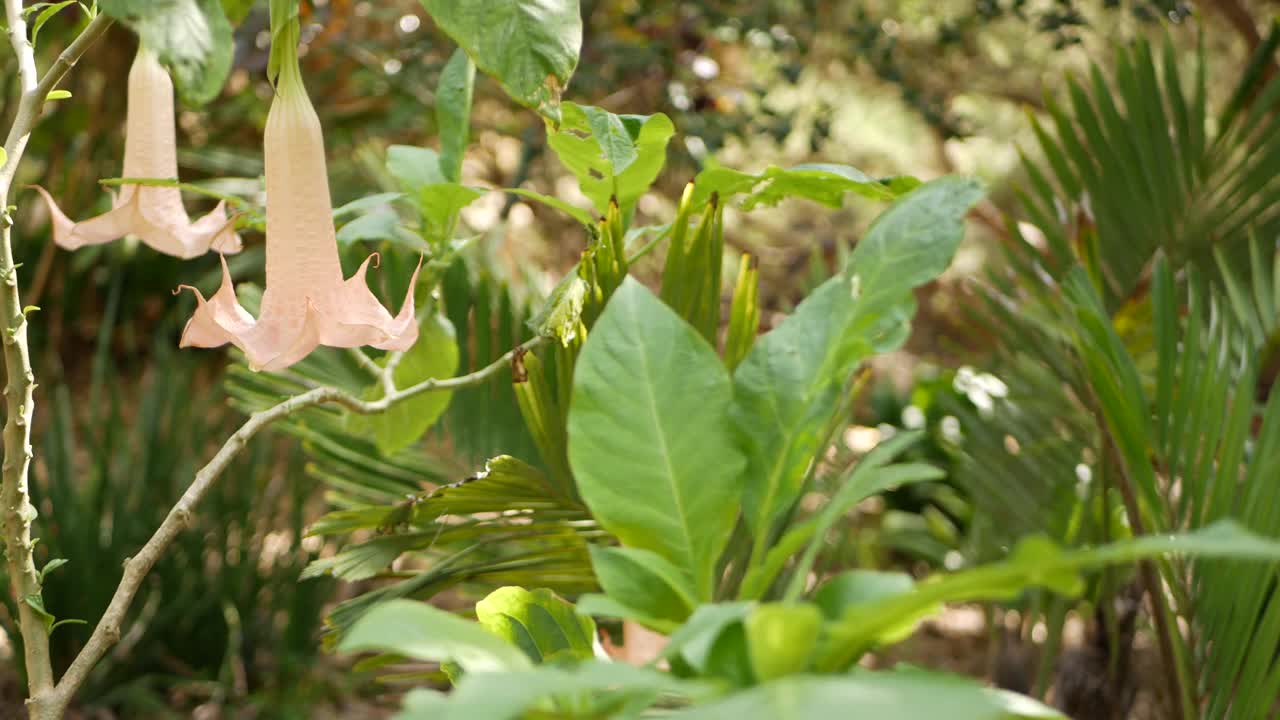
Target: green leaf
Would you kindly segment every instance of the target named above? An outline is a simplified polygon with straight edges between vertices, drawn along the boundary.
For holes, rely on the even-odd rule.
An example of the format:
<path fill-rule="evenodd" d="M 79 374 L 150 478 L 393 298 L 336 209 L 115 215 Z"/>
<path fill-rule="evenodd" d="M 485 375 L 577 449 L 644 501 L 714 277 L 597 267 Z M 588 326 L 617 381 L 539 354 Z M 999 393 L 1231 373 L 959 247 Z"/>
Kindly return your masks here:
<path fill-rule="evenodd" d="M 904 573 L 863 570 L 853 570 L 836 575 L 817 589 L 813 599 L 828 620 L 838 621 L 853 607 L 891 599 L 910 593 L 916 584 L 910 576 Z M 899 642 L 910 636 L 922 621 L 940 611 L 939 604 L 920 608 L 914 615 L 906 615 L 896 622 L 877 628 L 874 643 L 878 645 L 887 645 Z"/>
<path fill-rule="evenodd" d="M 43 585 L 47 574 L 71 562 L 65 558 L 54 558 L 49 560 L 39 572 L 40 583 Z"/>
<path fill-rule="evenodd" d="M 431 428 L 447 408 L 452 396 L 451 390 L 422 393 L 394 404 L 384 412 L 368 416 L 352 416 L 354 422 L 371 429 L 379 449 L 389 455 L 416 442 Z M 400 356 L 392 374 L 397 388 L 408 388 L 430 378 L 450 378 L 458 371 L 459 351 L 452 323 L 444 315 L 434 314 L 421 321 L 419 340 Z M 376 400 L 384 397 L 384 389 L 381 383 L 375 383 L 365 392 L 365 400 Z M 388 359 L 398 356 L 389 354 L 379 363 L 385 366 Z"/>
<path fill-rule="evenodd" d="M 601 151 L 603 159 L 607 162 L 614 176 L 622 174 L 637 158 L 636 138 L 632 135 L 622 117 L 594 106 L 580 106 L 585 115 L 592 136 Z M 644 119 L 633 116 L 628 119 L 631 125 L 637 129 L 643 126 Z"/>
<path fill-rule="evenodd" d="M 395 201 L 404 197 L 404 193 L 394 192 L 385 192 L 359 198 L 334 209 L 332 214 L 335 220 L 347 216 L 375 209 L 387 208 Z"/>
<path fill-rule="evenodd" d="M 761 205 L 772 207 L 785 199 L 794 198 L 808 199 L 833 208 L 841 207 L 845 194 L 852 192 L 863 197 L 879 200 L 893 200 L 913 190 L 921 184 L 918 180 L 908 177 L 872 178 L 855 168 L 845 165 L 817 163 L 784 168 L 770 165 L 764 172 L 755 175 L 721 166 L 709 167 L 699 172 L 694 181 L 695 189 L 691 202 L 694 209 L 703 207 L 713 193 L 718 195 L 723 203 L 737 195 L 747 194 L 743 207 L 749 210 Z"/>
<path fill-rule="evenodd" d="M 573 605 L 546 588 L 530 591 L 520 587 L 508 586 L 494 591 L 477 603 L 475 608 L 478 622 L 487 629 L 523 650 L 536 664 L 555 657 L 566 657 L 581 660 L 594 658 L 595 625 L 590 617 L 576 612 Z"/>
<path fill-rule="evenodd" d="M 360 216 L 342 225 L 337 231 L 336 238 L 339 244 L 346 245 L 361 241 L 379 241 L 386 240 L 411 247 L 418 248 L 422 247 L 421 240 L 401 226 L 399 217 L 392 209 L 384 208 Z"/>
<path fill-rule="evenodd" d="M 475 74 L 475 66 L 464 50 L 458 49 L 451 57 L 441 74 L 435 98 L 435 112 L 441 147 L 439 159 L 439 165 L 446 178 L 455 183 L 461 181 L 461 170 L 464 153 L 469 141 L 469 129 Z"/>
<path fill-rule="evenodd" d="M 219 0 L 100 0 L 99 5 L 102 12 L 124 23 L 138 35 L 141 44 L 158 55 L 161 62 L 170 67 L 179 93 L 186 102 L 195 105 L 207 103 L 219 94 L 231 67 L 234 49 L 231 26 Z"/>
<path fill-rule="evenodd" d="M 422 0 L 424 6 L 442 30 L 469 54 L 477 67 L 497 79 L 514 100 L 554 120 L 558 117 L 559 100 L 576 67 L 582 41 L 582 24 L 578 0 L 469 0 L 463 3 L 452 0 Z"/>
<path fill-rule="evenodd" d="M 503 455 L 488 460 L 481 472 L 460 482 L 440 486 L 416 504 L 414 519 L 419 523 L 437 519 L 446 515 L 469 515 L 477 513 L 497 513 L 530 509 L 577 510 L 586 512 L 581 506 L 555 495 L 555 489 L 542 471 L 514 457 Z"/>
<path fill-rule="evenodd" d="M 421 186 L 418 192 L 419 207 L 429 227 L 429 236 L 436 242 L 448 241 L 453 239 L 450 235 L 457 213 L 486 193 L 487 190 L 454 183 L 441 183 Z"/>
<path fill-rule="evenodd" d="M 356 582 L 371 578 L 386 570 L 400 555 L 413 548 L 423 544 L 421 540 L 410 536 L 395 535 L 374 538 L 363 542 L 350 544 L 334 555 L 315 559 L 308 564 L 298 578 L 304 580 L 329 575 L 348 582 Z"/>
<path fill-rule="evenodd" d="M 824 615 L 816 606 L 809 604 L 771 604 L 756 606 L 744 621 L 748 651 L 756 678 L 763 683 L 777 678 L 802 672 L 808 668 L 810 658 L 818 641 Z"/>
<path fill-rule="evenodd" d="M 620 116 L 592 107 L 566 103 L 563 108 L 563 122 L 557 130 L 548 129 L 548 144 L 567 168 L 575 175 L 583 192 L 591 201 L 600 214 L 606 213 L 611 198 L 615 197 L 624 215 L 630 212 L 641 195 L 648 190 L 665 164 L 667 144 L 674 133 L 674 127 L 667 116 L 660 113 L 647 116 L 628 115 Z"/>
<path fill-rule="evenodd" d="M 579 596 L 576 606 L 579 612 L 592 616 L 625 620 L 633 620 L 645 626 L 660 632 L 669 632 L 674 630 L 679 626 L 676 622 L 646 615 L 640 610 L 623 605 L 609 596 L 595 593 L 589 593 Z"/>
<path fill-rule="evenodd" d="M 964 219 L 967 213 L 982 197 L 983 189 L 979 182 L 971 178 L 949 176 L 926 183 L 903 197 L 876 219 L 866 235 L 855 247 L 845 271 L 860 291 L 858 298 L 860 315 L 871 315 L 904 305 L 910 297 L 909 290 L 934 279 L 947 268 L 964 234 Z"/>
<path fill-rule="evenodd" d="M 593 569 L 601 586 L 611 599 L 648 617 L 682 623 L 693 611 L 697 604 L 694 598 L 695 592 L 691 580 L 684 572 L 656 553 L 636 548 L 590 546 Z"/>
<path fill-rule="evenodd" d="M 225 14 L 233 26 L 239 26 L 251 10 L 257 0 L 220 0 Z"/>
<path fill-rule="evenodd" d="M 1066 718 L 1055 711 L 1033 700 L 1007 692 L 986 688 L 969 679 L 917 671 L 875 672 L 862 671 L 846 676 L 789 676 L 728 697 L 723 700 L 675 713 L 671 716 L 683 720 L 791 720 L 850 717 L 850 711 L 856 709 L 857 716 L 879 720 L 916 720 L 933 717 L 955 720 L 1009 720 L 1025 718 Z"/>
<path fill-rule="evenodd" d="M 477 624 L 424 603 L 399 599 L 386 602 L 371 609 L 351 626 L 337 649 L 345 653 L 369 651 L 388 652 L 419 660 L 439 662 L 456 661 L 467 673 L 524 669 L 532 665 L 525 654 Z"/>
<path fill-rule="evenodd" d="M 404 710 L 396 720 L 515 720 L 536 709 L 551 717 L 615 717 L 603 708 L 629 700 L 637 701 L 641 710 L 661 696 L 689 697 L 705 694 L 705 689 L 654 670 L 615 663 L 592 661 L 569 668 L 545 666 L 517 672 L 485 672 L 465 674 L 449 696 L 418 694 L 406 698 Z M 582 706 L 596 707 L 595 702 L 608 703 L 596 711 L 585 711 Z"/>
<path fill-rule="evenodd" d="M 825 441 L 824 433 L 845 382 L 859 363 L 873 352 L 884 351 L 905 339 L 903 331 L 915 310 L 911 289 L 936 277 L 947 267 L 964 233 L 964 215 L 982 194 L 978 183 L 969 179 L 950 177 L 932 181 L 898 200 L 876 220 L 855 249 L 846 274 L 826 281 L 775 329 L 759 339 L 735 371 L 732 422 L 740 447 L 746 452 L 749 467 L 743 493 L 744 511 L 759 548 L 772 523 L 789 509 L 798 496 L 805 472 Z"/>
<path fill-rule="evenodd" d="M 727 624 L 711 643 L 700 673 L 710 678 L 717 678 L 727 680 L 735 687 L 747 687 L 757 683 L 744 625 L 741 621 Z"/>
<path fill-rule="evenodd" d="M 429 185 L 450 184 L 449 180 L 442 170 L 438 153 L 433 149 L 402 145 L 392 145 L 387 148 L 386 169 L 399 183 L 404 193 L 417 197 L 422 188 Z"/>
<path fill-rule="evenodd" d="M 47 611 L 43 602 L 42 596 L 38 593 L 33 593 L 23 597 L 24 602 L 32 609 L 45 625 L 46 633 L 51 633 L 56 621 L 56 617 Z"/>
<path fill-rule="evenodd" d="M 1280 561 L 1280 541 L 1254 535 L 1232 521 L 1222 521 L 1210 527 L 1190 533 L 1143 536 L 1084 550 L 1063 551 L 1046 538 L 1034 536 L 1022 540 L 1006 561 L 983 566 L 918 583 L 910 592 L 848 607 L 840 621 L 829 627 L 828 639 L 816 666 L 822 671 L 839 671 L 845 669 L 880 639 L 887 628 L 898 627 L 932 608 L 940 608 L 943 603 L 985 600 L 1012 600 L 1028 587 L 1046 587 L 1057 591 L 1077 594 L 1085 587 L 1078 577 L 1079 572 L 1171 553 L 1205 557 L 1227 557 Z"/>
<path fill-rule="evenodd" d="M 592 226 L 594 221 L 589 211 L 580 208 L 558 198 L 546 195 L 530 190 L 522 188 L 507 188 L 503 191 L 509 193 L 535 201 L 566 213 L 584 226 Z"/>
<path fill-rule="evenodd" d="M 54 101 L 71 98 L 73 94 L 69 91 L 65 90 L 51 90 L 46 97 L 46 101 Z"/>
<path fill-rule="evenodd" d="M 709 600 L 713 589 L 715 565 L 729 538 L 737 512 L 735 499 L 743 465 L 741 454 L 733 445 L 725 419 L 731 393 L 728 376 L 716 353 L 695 331 L 638 282 L 628 277 L 615 293 L 593 329 L 577 363 L 569 419 L 569 459 L 582 496 L 599 523 L 630 547 L 652 550 L 692 576 L 699 600 Z"/>
<path fill-rule="evenodd" d="M 872 199 L 891 200 L 919 184 L 915 181 L 884 181 L 871 178 L 855 168 L 843 165 L 827 164 L 804 164 L 788 169 L 770 167 L 763 175 L 766 185 L 749 196 L 744 203 L 744 209 L 749 210 L 761 205 L 771 207 L 788 198 L 802 198 L 811 200 L 832 208 L 839 208 L 847 191 Z"/>
<path fill-rule="evenodd" d="M 906 573 L 865 570 L 858 569 L 844 572 L 823 583 L 814 593 L 813 600 L 829 620 L 839 620 L 847 607 L 904 594 L 912 590 L 915 584 L 914 579 Z"/>
<path fill-rule="evenodd" d="M 671 633 L 668 642 L 662 651 L 660 658 L 680 662 L 699 673 L 705 670 L 707 659 L 719 636 L 731 625 L 741 623 L 753 606 L 750 602 L 700 604 L 686 622 Z"/>
<path fill-rule="evenodd" d="M 31 27 L 31 43 L 33 47 L 37 47 L 37 41 L 38 35 L 43 26 L 55 15 L 67 6 L 74 4 L 77 0 L 63 0 L 62 2 L 54 3 L 40 11 Z"/>
<path fill-rule="evenodd" d="M 906 463 L 881 467 L 889 458 L 884 455 L 877 457 L 868 455 L 859 462 L 852 473 L 823 508 L 814 520 L 815 527 L 805 551 L 796 563 L 786 597 L 793 600 L 800 597 L 805 582 L 813 568 L 827 533 L 862 500 L 890 489 L 913 483 L 942 479 L 946 474 L 934 466 L 921 463 Z M 915 442 L 904 437 L 902 445 L 894 445 L 891 441 L 880 444 L 892 447 L 904 447 Z"/>

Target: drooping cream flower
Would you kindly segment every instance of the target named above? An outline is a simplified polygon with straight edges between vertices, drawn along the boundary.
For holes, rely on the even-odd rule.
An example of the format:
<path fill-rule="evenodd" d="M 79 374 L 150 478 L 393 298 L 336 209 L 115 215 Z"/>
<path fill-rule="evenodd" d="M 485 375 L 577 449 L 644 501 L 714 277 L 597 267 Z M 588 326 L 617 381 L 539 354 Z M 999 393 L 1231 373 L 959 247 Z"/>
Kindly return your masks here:
<path fill-rule="evenodd" d="M 52 219 L 54 241 L 60 246 L 72 250 L 88 245 L 102 244 L 132 234 L 159 252 L 184 258 L 196 257 L 212 249 L 224 253 L 239 252 L 242 243 L 226 213 L 225 203 L 221 203 L 211 212 L 193 223 L 183 206 L 180 189 L 173 187 L 123 185 L 115 196 L 112 210 L 102 215 L 77 223 L 67 217 L 43 188 L 36 187 L 47 203 Z M 177 172 L 174 90 L 170 77 L 153 53 L 140 46 L 129 74 L 125 151 L 123 178 L 176 178 Z"/>
<path fill-rule="evenodd" d="M 417 278 L 416 270 L 399 314 L 393 318 L 367 287 L 365 276 L 370 259 L 366 259 L 352 278 L 343 280 L 333 220 L 321 125 L 303 85 L 296 58 L 283 64 L 267 121 L 264 140 L 266 180 L 266 278 L 260 313 L 257 321 L 238 303 L 224 258 L 222 287 L 208 301 L 193 287 L 199 304 L 180 341 L 183 347 L 215 347 L 230 342 L 244 351 L 254 370 L 279 370 L 299 361 L 318 346 L 353 347 L 367 345 L 386 350 L 407 350 L 418 338 L 413 296 Z"/>

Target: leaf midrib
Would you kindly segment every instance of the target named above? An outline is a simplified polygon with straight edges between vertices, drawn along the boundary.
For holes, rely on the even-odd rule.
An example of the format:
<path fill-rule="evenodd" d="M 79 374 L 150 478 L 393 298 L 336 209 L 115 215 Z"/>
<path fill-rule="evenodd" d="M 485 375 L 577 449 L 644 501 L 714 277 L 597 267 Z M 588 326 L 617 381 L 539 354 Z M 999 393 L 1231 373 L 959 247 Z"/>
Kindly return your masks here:
<path fill-rule="evenodd" d="M 704 596 L 704 580 L 695 555 L 693 543 L 689 530 L 688 517 L 678 485 L 675 481 L 675 469 L 672 465 L 668 439 L 665 432 L 665 426 L 658 411 L 657 400 L 654 390 L 656 382 L 648 356 L 646 352 L 639 352 L 638 356 L 648 382 L 644 383 L 644 389 L 651 417 L 654 425 L 662 458 L 667 470 L 666 477 L 679 519 L 684 542 L 687 566 L 694 576 L 695 586 L 700 598 Z M 640 322 L 634 304 L 629 307 L 634 327 Z"/>

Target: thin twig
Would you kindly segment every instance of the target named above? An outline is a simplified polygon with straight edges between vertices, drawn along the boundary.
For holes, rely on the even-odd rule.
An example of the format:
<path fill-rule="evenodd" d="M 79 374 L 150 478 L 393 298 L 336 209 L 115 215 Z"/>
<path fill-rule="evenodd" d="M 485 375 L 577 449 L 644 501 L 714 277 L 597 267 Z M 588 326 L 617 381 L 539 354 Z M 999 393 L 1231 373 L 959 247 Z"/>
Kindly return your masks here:
<path fill-rule="evenodd" d="M 289 398 L 272 407 L 253 414 L 222 446 L 209 463 L 204 466 L 149 540 L 134 556 L 125 561 L 123 576 L 107 608 L 84 647 L 52 691 L 52 699 L 59 711 L 63 710 L 96 664 L 120 637 L 123 620 L 146 575 L 181 531 L 187 527 L 196 506 L 231 462 L 259 431 L 299 410 L 324 404 L 339 404 L 359 414 L 376 414 L 412 397 L 427 392 L 454 390 L 484 383 L 508 367 L 514 355 L 533 349 L 544 341 L 540 336 L 518 346 L 488 366 L 469 374 L 447 379 L 429 379 L 374 401 L 363 400 L 336 388 L 322 387 Z"/>
<path fill-rule="evenodd" d="M 377 378 L 381 376 L 383 368 L 367 355 L 359 348 L 350 348 L 350 354 L 357 364 L 370 373 L 373 377 Z"/>
<path fill-rule="evenodd" d="M 8 211 L 11 186 L 31 132 L 37 122 L 47 96 L 88 47 L 110 27 L 111 19 L 99 14 L 57 58 L 43 78 L 39 78 L 32 45 L 28 40 L 21 0 L 3 0 L 10 41 L 17 58 L 21 95 L 16 113 L 4 143 L 6 159 L 0 167 L 0 319 L 6 379 L 4 390 L 7 417 L 3 431 L 4 456 L 0 486 L 0 505 L 3 509 L 4 545 L 10 584 L 17 605 L 29 694 L 29 716 L 34 720 L 59 720 L 62 710 L 47 702 L 53 691 L 53 676 L 39 575 L 34 564 L 31 525 L 38 514 L 30 501 L 28 490 L 29 467 L 33 454 L 30 439 L 36 381 L 31 367 L 27 333 L 27 317 L 19 294 L 17 270 L 12 251 L 12 220 Z"/>

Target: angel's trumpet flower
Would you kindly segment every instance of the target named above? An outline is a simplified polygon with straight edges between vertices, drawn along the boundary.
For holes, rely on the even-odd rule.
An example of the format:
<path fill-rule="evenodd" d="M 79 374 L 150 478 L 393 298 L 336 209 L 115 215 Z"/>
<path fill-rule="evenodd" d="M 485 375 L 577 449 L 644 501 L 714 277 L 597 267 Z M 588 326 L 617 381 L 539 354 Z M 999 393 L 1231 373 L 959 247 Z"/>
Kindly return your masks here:
<path fill-rule="evenodd" d="M 406 350 L 418 337 L 413 298 L 416 270 L 398 317 L 392 317 L 367 287 L 365 276 L 370 259 L 366 259 L 352 278 L 344 281 L 338 254 L 320 122 L 303 86 L 296 59 L 282 66 L 275 96 L 268 116 L 264 138 L 267 204 L 266 213 L 266 278 L 260 313 L 256 321 L 237 301 L 224 259 L 222 286 L 208 301 L 193 287 L 199 304 L 181 339 L 181 346 L 214 347 L 230 342 L 244 351 L 253 370 L 280 370 L 300 360 L 318 346 L 351 347 L 366 345 L 389 350 Z"/>
<path fill-rule="evenodd" d="M 131 233 L 159 252 L 184 258 L 196 257 L 212 249 L 225 253 L 239 252 L 241 242 L 226 214 L 225 203 L 220 203 L 213 211 L 193 223 L 183 205 L 180 190 L 175 187 L 124 185 L 114 199 L 112 211 L 77 224 L 67 217 L 43 188 L 36 188 L 45 199 L 52 217 L 53 235 L 56 244 L 70 250 L 112 241 Z M 127 178 L 175 178 L 177 174 L 174 97 L 174 88 L 169 75 L 152 52 L 140 47 L 129 73 L 126 138 L 123 176 Z"/>

